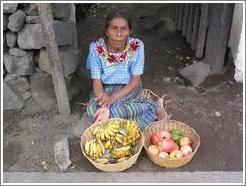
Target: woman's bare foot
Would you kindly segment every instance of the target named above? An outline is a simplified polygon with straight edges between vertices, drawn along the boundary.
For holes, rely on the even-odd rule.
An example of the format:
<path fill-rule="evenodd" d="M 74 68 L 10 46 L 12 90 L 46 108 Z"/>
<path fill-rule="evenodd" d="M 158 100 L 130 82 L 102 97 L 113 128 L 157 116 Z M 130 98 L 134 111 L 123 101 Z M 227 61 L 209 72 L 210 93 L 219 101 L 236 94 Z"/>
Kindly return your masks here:
<path fill-rule="evenodd" d="M 159 100 L 158 98 L 157 109 L 156 113 L 157 117 L 157 120 L 164 120 L 166 118 L 167 114 L 166 112 L 163 104 L 164 100 L 165 99 L 161 98 Z"/>

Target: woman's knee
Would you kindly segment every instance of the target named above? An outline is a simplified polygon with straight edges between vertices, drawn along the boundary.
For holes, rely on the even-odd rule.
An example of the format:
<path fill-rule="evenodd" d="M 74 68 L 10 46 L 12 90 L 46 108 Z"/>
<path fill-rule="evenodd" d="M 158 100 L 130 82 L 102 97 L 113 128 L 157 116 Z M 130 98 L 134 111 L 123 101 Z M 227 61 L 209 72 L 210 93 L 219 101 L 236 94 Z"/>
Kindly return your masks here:
<path fill-rule="evenodd" d="M 95 113 L 97 109 L 97 104 L 95 100 L 92 100 L 92 102 L 91 100 L 87 106 L 87 113 L 89 117 L 91 120 L 95 120 Z"/>

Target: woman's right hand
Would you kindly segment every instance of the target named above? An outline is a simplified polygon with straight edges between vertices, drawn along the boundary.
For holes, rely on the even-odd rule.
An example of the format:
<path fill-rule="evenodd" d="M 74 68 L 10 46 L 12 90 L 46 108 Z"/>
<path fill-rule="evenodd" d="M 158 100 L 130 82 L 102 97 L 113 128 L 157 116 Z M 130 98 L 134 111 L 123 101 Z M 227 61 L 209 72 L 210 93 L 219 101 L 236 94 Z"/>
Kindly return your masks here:
<path fill-rule="evenodd" d="M 95 122 L 99 122 L 104 121 L 108 119 L 109 119 L 110 113 L 110 112 L 109 108 L 103 107 L 102 107 L 98 109 L 95 114 L 96 120 Z"/>

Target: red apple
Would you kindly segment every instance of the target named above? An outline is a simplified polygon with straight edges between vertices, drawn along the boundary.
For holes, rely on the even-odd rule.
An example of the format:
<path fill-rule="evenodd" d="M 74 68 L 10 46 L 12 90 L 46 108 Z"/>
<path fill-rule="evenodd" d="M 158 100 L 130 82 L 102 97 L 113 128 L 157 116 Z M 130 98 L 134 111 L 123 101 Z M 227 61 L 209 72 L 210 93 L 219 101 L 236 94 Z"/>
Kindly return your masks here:
<path fill-rule="evenodd" d="M 180 151 L 182 152 L 183 156 L 187 156 L 188 154 L 192 153 L 192 149 L 190 145 L 183 145 L 185 146 L 181 146 Z"/>
<path fill-rule="evenodd" d="M 171 138 L 171 134 L 167 131 L 166 130 L 162 130 L 162 132 L 161 130 L 159 134 L 160 138 L 165 139 L 165 138 L 170 139 Z"/>
<path fill-rule="evenodd" d="M 171 139 L 163 139 L 165 140 L 161 140 L 158 144 L 159 150 L 162 151 L 166 152 L 170 152 L 176 149 L 179 149 L 178 145 Z"/>
<path fill-rule="evenodd" d="M 160 137 L 158 133 L 153 133 L 152 135 L 151 133 L 150 140 L 153 145 L 159 144 L 157 143 L 160 141 Z"/>
<path fill-rule="evenodd" d="M 180 144 L 180 146 L 189 145 L 191 144 L 191 139 L 188 137 L 182 137 L 180 140 L 179 146 Z"/>
<path fill-rule="evenodd" d="M 181 151 L 179 150 L 172 150 L 174 151 L 170 152 L 169 157 L 172 158 L 179 158 L 183 157 L 183 155 Z"/>

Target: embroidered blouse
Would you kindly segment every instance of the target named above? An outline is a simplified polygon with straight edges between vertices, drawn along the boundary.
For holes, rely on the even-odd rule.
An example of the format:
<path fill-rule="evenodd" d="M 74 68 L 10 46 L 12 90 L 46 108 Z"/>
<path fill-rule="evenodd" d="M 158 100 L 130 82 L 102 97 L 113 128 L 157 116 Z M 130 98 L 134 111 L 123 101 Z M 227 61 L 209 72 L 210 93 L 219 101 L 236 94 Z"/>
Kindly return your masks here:
<path fill-rule="evenodd" d="M 136 38 L 128 38 L 126 46 L 123 51 L 115 53 L 108 53 L 104 38 L 101 38 L 97 40 L 90 43 L 89 52 L 86 64 L 86 68 L 90 70 L 92 80 L 93 79 L 101 79 L 103 84 L 129 84 L 132 75 L 139 75 L 143 74 L 144 66 L 144 45 L 142 41 Z"/>

